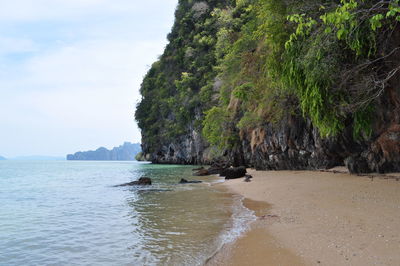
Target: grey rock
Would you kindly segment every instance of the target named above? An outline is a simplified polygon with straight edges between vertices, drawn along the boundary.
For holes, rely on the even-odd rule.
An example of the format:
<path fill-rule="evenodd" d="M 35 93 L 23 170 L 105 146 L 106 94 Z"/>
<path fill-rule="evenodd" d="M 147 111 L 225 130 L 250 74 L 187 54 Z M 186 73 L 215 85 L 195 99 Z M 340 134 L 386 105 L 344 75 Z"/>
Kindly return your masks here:
<path fill-rule="evenodd" d="M 202 181 L 195 180 L 189 181 L 183 178 L 182 178 L 179 183 L 179 184 L 183 184 L 198 183 L 202 183 Z"/>
<path fill-rule="evenodd" d="M 206 169 L 202 169 L 192 174 L 195 176 L 205 176 L 210 175 L 209 171 Z"/>
<path fill-rule="evenodd" d="M 397 112 L 393 111 L 394 107 L 387 99 L 391 97 L 383 95 L 376 104 L 376 112 L 371 136 L 364 136 L 358 139 L 353 136 L 352 121 L 346 122 L 346 126 L 338 136 L 332 137 L 321 137 L 318 129 L 313 126 L 311 120 L 306 118 L 299 114 L 285 114 L 280 121 L 274 124 L 267 123 L 251 131 L 241 132 L 240 137 L 240 142 L 231 149 L 226 151 L 221 158 L 226 163 L 217 167 L 212 166 L 206 171 L 198 171 L 196 175 L 220 174 L 225 176 L 224 170 L 228 165 L 252 167 L 258 170 L 301 170 L 328 169 L 333 167 L 346 165 L 351 173 L 379 172 L 380 173 L 400 171 L 400 126 Z M 148 147 L 146 143 L 143 143 L 144 152 L 153 163 L 190 164 L 212 164 L 213 162 L 207 155 L 208 144 L 202 139 L 201 134 L 190 124 L 187 131 L 188 133 L 173 141 L 162 143 L 160 147 Z"/>
<path fill-rule="evenodd" d="M 143 177 L 139 178 L 139 180 L 130 182 L 129 183 L 119 184 L 121 185 L 117 185 L 114 187 L 131 186 L 137 186 L 150 185 L 152 184 L 152 180 L 150 178 L 146 177 Z"/>
<path fill-rule="evenodd" d="M 344 162 L 345 162 L 345 165 L 348 169 L 350 173 L 355 174 L 367 173 L 371 172 L 371 171 L 365 158 L 358 156 L 351 156 L 347 158 L 346 158 Z"/>
<path fill-rule="evenodd" d="M 234 179 L 244 177 L 246 174 L 246 168 L 243 166 L 240 167 L 228 168 L 224 170 L 225 178 L 226 179 Z"/>

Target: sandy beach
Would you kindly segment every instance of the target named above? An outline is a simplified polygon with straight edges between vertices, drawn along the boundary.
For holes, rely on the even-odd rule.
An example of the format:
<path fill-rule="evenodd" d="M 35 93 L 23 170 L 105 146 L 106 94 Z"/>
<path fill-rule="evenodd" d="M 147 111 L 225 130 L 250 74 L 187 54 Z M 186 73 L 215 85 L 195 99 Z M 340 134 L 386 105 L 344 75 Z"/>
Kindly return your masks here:
<path fill-rule="evenodd" d="M 252 224 L 252 229 L 234 243 L 223 247 L 221 251 L 209 261 L 207 265 L 363 265 L 400 265 L 400 182 L 394 179 L 372 178 L 350 175 L 346 173 L 321 172 L 317 171 L 261 171 L 247 170 L 253 177 L 252 181 L 247 183 L 240 179 L 226 181 L 221 185 L 235 193 L 243 195 L 246 199 L 244 203 L 247 207 L 255 211 L 259 219 Z"/>

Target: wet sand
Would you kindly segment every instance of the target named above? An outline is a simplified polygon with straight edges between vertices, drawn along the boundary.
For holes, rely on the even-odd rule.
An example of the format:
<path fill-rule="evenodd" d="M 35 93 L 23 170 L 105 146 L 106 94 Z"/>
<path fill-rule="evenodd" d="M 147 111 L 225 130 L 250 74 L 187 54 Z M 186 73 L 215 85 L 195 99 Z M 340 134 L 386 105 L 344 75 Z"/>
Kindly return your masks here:
<path fill-rule="evenodd" d="M 400 265 L 400 182 L 393 179 L 372 178 L 350 175 L 341 171 L 335 173 L 329 172 L 307 171 L 259 171 L 249 170 L 254 179 L 248 183 L 242 179 L 230 180 L 220 185 L 246 197 L 245 205 L 256 212 L 258 220 L 252 225 L 252 229 L 234 243 L 223 247 L 221 251 L 209 261 L 207 265 L 363 265 Z"/>

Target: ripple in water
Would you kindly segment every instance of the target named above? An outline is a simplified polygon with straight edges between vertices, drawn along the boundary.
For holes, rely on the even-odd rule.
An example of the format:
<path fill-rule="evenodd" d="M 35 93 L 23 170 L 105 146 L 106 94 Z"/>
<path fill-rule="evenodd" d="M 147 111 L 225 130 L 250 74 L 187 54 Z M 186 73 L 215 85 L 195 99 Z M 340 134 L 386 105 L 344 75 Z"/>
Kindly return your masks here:
<path fill-rule="evenodd" d="M 254 214 L 241 205 L 241 199 L 203 184 L 177 185 L 181 178 L 191 179 L 191 166 L 154 165 L 131 162 L 78 162 L 74 161 L 42 162 L 0 161 L 0 265 L 200 265 L 224 243 L 232 241 L 245 230 L 248 222 L 254 219 Z M 112 186 L 134 180 L 142 176 L 152 177 L 153 185 L 145 188 Z M 209 183 L 219 181 L 212 177 L 202 178 Z"/>

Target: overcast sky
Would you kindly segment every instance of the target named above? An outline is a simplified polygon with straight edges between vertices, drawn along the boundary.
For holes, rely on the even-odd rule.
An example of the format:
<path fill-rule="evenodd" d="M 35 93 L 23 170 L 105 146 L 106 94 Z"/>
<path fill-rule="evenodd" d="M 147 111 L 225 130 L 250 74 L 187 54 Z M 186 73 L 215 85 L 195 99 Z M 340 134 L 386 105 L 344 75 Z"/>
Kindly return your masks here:
<path fill-rule="evenodd" d="M 61 156 L 81 150 L 95 149 L 101 146 L 109 148 L 120 145 L 125 141 L 140 142 L 140 134 L 134 119 L 135 107 L 140 98 L 139 89 L 142 79 L 149 67 L 162 52 L 166 44 L 166 36 L 172 27 L 177 0 L 26 0 L 0 0 L 0 155 L 8 157 L 23 155 L 42 155 Z"/>

